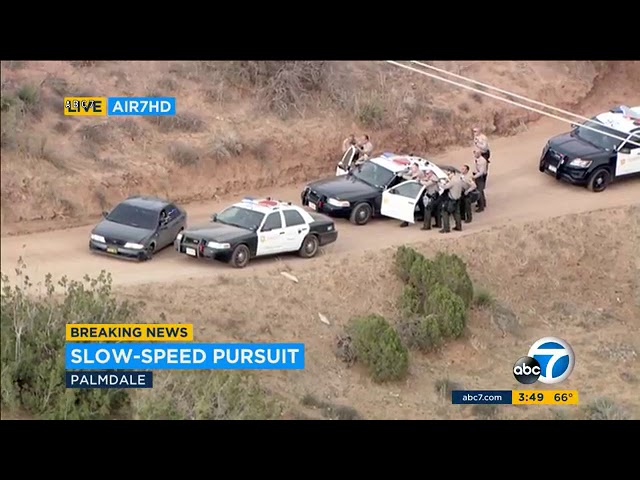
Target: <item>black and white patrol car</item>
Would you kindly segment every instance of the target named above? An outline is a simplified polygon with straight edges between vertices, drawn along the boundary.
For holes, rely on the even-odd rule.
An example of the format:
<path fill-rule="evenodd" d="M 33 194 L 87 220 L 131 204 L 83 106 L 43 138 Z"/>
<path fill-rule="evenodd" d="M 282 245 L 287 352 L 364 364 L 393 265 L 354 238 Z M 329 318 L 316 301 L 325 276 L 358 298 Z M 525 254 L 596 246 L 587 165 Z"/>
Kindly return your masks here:
<path fill-rule="evenodd" d="M 316 255 L 320 247 L 336 241 L 338 234 L 334 223 L 331 219 L 316 213 L 309 213 L 302 208 L 287 202 L 275 201 L 270 198 L 260 199 L 246 197 L 241 201 L 212 216 L 210 224 L 183 231 L 175 240 L 174 245 L 177 251 L 192 257 L 202 257 L 225 261 L 237 268 L 245 268 L 251 258 L 297 252 L 302 258 L 310 258 Z"/>
<path fill-rule="evenodd" d="M 611 182 L 640 174 L 640 107 L 629 108 L 621 106 L 598 115 L 581 125 L 575 125 L 573 130 L 550 139 L 543 150 L 539 165 L 539 170 L 561 180 L 577 185 L 585 186 L 593 192 L 602 192 Z"/>
<path fill-rule="evenodd" d="M 308 184 L 301 193 L 302 204 L 311 210 L 323 213 L 333 217 L 349 218 L 351 222 L 357 225 L 366 225 L 373 217 L 386 216 L 414 222 L 413 211 L 418 209 L 419 196 L 422 190 L 418 183 L 404 180 L 402 175 L 412 163 L 418 163 L 421 170 L 432 170 L 439 179 L 447 180 L 447 170 L 457 171 L 454 167 L 440 166 L 423 158 L 411 155 L 402 155 L 391 153 L 385 153 L 380 156 L 372 158 L 357 166 L 352 165 L 354 152 L 348 150 L 338 166 L 335 176 L 327 178 Z M 383 192 L 390 192 L 384 197 L 388 200 L 383 203 Z"/>

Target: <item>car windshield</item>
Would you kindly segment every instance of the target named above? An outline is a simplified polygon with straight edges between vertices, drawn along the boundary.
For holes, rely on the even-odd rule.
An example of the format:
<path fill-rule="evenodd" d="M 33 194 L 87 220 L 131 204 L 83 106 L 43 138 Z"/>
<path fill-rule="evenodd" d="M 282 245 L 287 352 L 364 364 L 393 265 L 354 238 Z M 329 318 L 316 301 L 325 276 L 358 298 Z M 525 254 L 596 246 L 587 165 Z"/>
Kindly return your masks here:
<path fill-rule="evenodd" d="M 237 207 L 238 206 L 233 206 L 226 209 L 217 215 L 216 221 L 222 223 L 229 225 L 251 230 L 256 230 L 260 225 L 264 217 L 264 214 L 250 209 Z"/>
<path fill-rule="evenodd" d="M 621 138 L 625 137 L 624 133 L 609 128 L 594 120 L 591 120 L 582 125 L 578 126 L 574 131 L 573 134 L 583 140 L 601 149 L 608 151 L 614 151 L 621 141 L 610 136 L 611 135 Z M 596 128 L 598 131 L 591 130 Z"/>
<path fill-rule="evenodd" d="M 370 161 L 367 161 L 352 171 L 352 175 L 356 178 L 372 186 L 379 187 L 387 186 L 395 176 L 393 172 L 377 164 Z"/>
<path fill-rule="evenodd" d="M 158 227 L 159 221 L 159 214 L 154 211 L 122 203 L 117 206 L 107 215 L 106 219 L 112 222 L 124 225 L 150 230 L 154 230 Z"/>

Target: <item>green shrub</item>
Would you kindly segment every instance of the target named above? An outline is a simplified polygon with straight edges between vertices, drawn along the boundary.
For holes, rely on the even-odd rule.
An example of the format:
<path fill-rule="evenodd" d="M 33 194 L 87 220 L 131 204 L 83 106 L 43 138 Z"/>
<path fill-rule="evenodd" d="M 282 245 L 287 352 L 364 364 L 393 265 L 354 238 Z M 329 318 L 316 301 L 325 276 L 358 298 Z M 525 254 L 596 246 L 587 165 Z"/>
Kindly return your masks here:
<path fill-rule="evenodd" d="M 411 269 L 415 261 L 419 258 L 425 258 L 420 253 L 416 252 L 413 248 L 405 246 L 400 246 L 397 250 L 394 256 L 395 268 L 396 273 L 403 282 L 409 282 Z"/>
<path fill-rule="evenodd" d="M 424 299 L 433 287 L 439 283 L 439 278 L 433 262 L 427 258 L 419 257 L 414 262 L 410 271 L 410 275 L 409 284 L 413 285 L 420 293 Z"/>
<path fill-rule="evenodd" d="M 60 280 L 57 285 L 63 289 L 61 299 L 54 295 L 55 287 L 51 275 L 47 275 L 44 284 L 44 293 L 35 292 L 29 277 L 23 274 L 25 266 L 22 262 L 16 270 L 21 285 L 10 285 L 8 277 L 2 274 L 1 313 L 1 402 L 3 407 L 19 408 L 39 418 L 56 419 L 100 419 L 118 415 L 129 402 L 129 396 L 126 390 L 98 389 L 65 389 L 65 323 L 125 323 L 133 320 L 137 312 L 136 306 L 125 302 L 119 302 L 112 296 L 110 276 L 103 271 L 97 278 L 85 277 L 84 282 Z"/>
<path fill-rule="evenodd" d="M 373 380 L 379 383 L 387 381 L 400 380 L 408 374 L 408 350 L 403 344 L 398 334 L 382 316 L 373 314 L 367 316 L 355 318 L 349 325 L 348 332 L 353 342 L 353 346 L 358 359 L 368 370 Z"/>
<path fill-rule="evenodd" d="M 401 320 L 398 326 L 398 332 L 402 339 L 408 347 L 417 349 L 424 352 L 430 352 L 441 346 L 443 342 L 443 338 L 439 321 L 436 316 L 429 316 L 409 318 Z"/>
<path fill-rule="evenodd" d="M 495 300 L 492 295 L 489 291 L 482 289 L 478 289 L 480 290 L 474 291 L 474 299 L 473 301 L 475 305 L 482 308 L 485 307 L 490 307 L 495 304 Z"/>
<path fill-rule="evenodd" d="M 266 420 L 279 418 L 282 411 L 281 406 L 264 391 L 253 376 L 243 372 L 231 371 L 201 371 L 197 372 L 171 372 L 162 379 L 154 378 L 154 389 L 142 392 L 137 396 L 134 402 L 135 418 L 145 420 Z"/>
<path fill-rule="evenodd" d="M 409 284 L 404 287 L 398 302 L 398 307 L 402 315 L 405 317 L 423 313 L 424 300 L 419 290 L 413 285 Z"/>
<path fill-rule="evenodd" d="M 459 256 L 452 254 L 438 253 L 433 262 L 439 281 L 451 289 L 455 293 L 461 297 L 466 307 L 470 307 L 474 297 L 473 284 L 468 274 L 465 262 Z"/>
<path fill-rule="evenodd" d="M 17 95 L 19 99 L 23 101 L 26 106 L 29 107 L 35 106 L 38 102 L 40 97 L 40 92 L 38 87 L 33 85 L 28 84 L 21 87 L 18 91 Z"/>
<path fill-rule="evenodd" d="M 460 336 L 464 330 L 466 323 L 466 315 L 467 311 L 464 303 L 460 296 L 455 293 L 445 286 L 439 284 L 434 287 L 430 293 L 425 303 L 425 313 L 436 317 L 440 326 L 440 331 L 444 337 L 451 337 L 455 338 Z"/>

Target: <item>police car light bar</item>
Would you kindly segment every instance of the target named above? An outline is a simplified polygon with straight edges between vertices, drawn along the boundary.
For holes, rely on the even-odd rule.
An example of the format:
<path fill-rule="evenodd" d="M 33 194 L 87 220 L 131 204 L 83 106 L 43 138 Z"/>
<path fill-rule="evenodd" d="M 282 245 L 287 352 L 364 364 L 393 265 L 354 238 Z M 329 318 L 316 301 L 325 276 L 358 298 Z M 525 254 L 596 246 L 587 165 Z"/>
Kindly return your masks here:
<path fill-rule="evenodd" d="M 248 196 L 242 199 L 242 202 L 249 203 L 255 203 L 256 199 L 257 201 L 256 197 L 252 197 Z"/>

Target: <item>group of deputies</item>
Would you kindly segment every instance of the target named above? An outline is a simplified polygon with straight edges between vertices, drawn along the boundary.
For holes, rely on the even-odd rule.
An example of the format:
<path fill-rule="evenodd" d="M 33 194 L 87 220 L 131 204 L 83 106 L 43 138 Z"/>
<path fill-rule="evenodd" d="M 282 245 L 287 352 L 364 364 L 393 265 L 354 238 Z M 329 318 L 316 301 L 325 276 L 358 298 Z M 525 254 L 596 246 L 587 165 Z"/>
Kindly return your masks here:
<path fill-rule="evenodd" d="M 448 172 L 448 180 L 440 179 L 432 171 L 422 172 L 417 163 L 411 165 L 403 177 L 408 180 L 416 180 L 425 186 L 425 194 L 419 208 L 424 217 L 422 230 L 430 230 L 434 227 L 439 228 L 441 233 L 449 233 L 451 229 L 451 215 L 455 223 L 453 230 L 462 231 L 462 222 L 471 223 L 473 219 L 473 203 L 477 206 L 476 213 L 482 212 L 486 207 L 485 189 L 487 180 L 490 152 L 487 137 L 477 128 L 472 129 L 474 137 L 474 171 L 470 169 L 469 165 L 462 165 L 461 173 L 453 172 Z M 407 227 L 409 223 L 403 222 L 400 227 Z"/>

